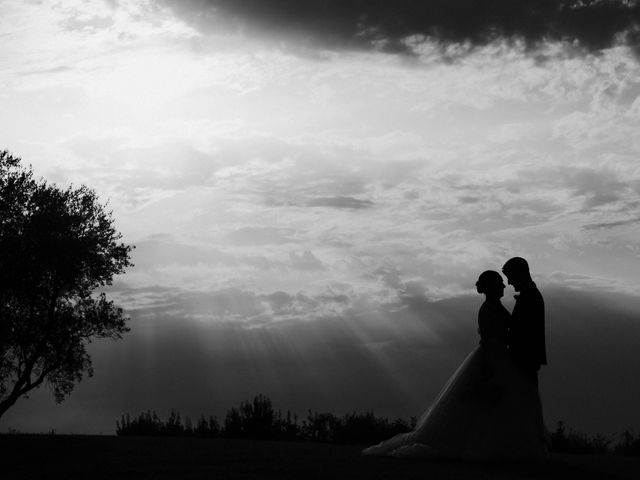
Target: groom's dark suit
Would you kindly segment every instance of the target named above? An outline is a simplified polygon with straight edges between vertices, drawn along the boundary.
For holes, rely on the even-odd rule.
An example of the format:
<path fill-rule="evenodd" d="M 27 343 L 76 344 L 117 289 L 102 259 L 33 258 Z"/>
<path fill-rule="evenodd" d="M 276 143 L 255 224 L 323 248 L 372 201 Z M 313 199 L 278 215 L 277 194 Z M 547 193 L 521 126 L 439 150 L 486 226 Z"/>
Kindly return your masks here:
<path fill-rule="evenodd" d="M 538 380 L 537 373 L 541 365 L 547 365 L 545 339 L 545 324 L 544 301 L 534 282 L 530 282 L 520 290 L 519 294 L 515 296 L 516 302 L 511 317 L 509 333 L 509 347 L 511 355 L 517 367 L 531 379 L 537 386 Z"/>

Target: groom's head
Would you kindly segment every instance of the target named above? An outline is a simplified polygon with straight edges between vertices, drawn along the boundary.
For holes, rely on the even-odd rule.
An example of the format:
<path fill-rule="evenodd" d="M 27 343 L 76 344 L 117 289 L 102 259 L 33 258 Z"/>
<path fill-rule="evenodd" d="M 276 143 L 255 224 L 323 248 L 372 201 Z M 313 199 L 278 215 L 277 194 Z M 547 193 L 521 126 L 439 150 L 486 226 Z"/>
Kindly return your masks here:
<path fill-rule="evenodd" d="M 508 280 L 508 283 L 513 286 L 516 291 L 520 291 L 524 286 L 532 281 L 529 270 L 529 266 L 526 260 L 520 257 L 513 257 L 506 262 L 503 267 L 502 270 Z"/>

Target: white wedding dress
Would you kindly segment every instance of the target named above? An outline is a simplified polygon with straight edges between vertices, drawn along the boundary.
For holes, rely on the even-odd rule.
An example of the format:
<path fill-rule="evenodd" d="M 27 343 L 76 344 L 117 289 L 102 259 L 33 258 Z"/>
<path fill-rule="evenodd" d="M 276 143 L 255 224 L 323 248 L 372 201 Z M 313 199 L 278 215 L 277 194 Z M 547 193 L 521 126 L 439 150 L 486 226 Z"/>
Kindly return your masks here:
<path fill-rule="evenodd" d="M 543 421 L 540 397 L 536 387 L 517 371 L 508 353 L 506 339 L 509 314 L 500 303 L 485 302 L 481 308 L 479 316 L 480 345 L 471 352 L 449 380 L 428 409 L 418 421 L 413 431 L 399 435 L 363 450 L 364 455 L 387 455 L 397 457 L 456 458 L 481 460 L 520 459 L 541 459 L 547 457 L 546 432 Z"/>

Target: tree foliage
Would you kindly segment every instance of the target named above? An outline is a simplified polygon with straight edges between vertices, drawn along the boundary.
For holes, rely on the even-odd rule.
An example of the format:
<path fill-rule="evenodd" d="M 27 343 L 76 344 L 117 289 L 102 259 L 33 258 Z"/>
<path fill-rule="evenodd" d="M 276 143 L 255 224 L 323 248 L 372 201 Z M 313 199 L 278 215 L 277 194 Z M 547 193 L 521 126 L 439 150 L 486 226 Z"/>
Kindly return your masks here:
<path fill-rule="evenodd" d="M 128 329 L 123 312 L 102 294 L 94 295 L 96 288 L 111 284 L 113 277 L 129 267 L 131 247 L 120 242 L 121 234 L 115 230 L 113 216 L 99 201 L 96 193 L 85 186 L 62 188 L 35 178 L 31 169 L 23 166 L 18 158 L 5 151 L 0 151 L 0 416 L 21 397 L 43 384 L 48 384 L 59 403 L 87 373 L 90 377 L 94 372 L 85 346 L 94 338 L 120 338 Z"/>

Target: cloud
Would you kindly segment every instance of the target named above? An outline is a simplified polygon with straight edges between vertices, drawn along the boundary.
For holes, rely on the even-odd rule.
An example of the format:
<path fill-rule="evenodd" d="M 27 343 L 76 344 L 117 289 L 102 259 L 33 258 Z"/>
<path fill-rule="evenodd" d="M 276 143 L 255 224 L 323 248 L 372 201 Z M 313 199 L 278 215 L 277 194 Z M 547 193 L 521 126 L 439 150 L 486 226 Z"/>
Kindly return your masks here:
<path fill-rule="evenodd" d="M 73 70 L 73 67 L 66 65 L 58 65 L 60 66 L 37 68 L 33 68 L 19 73 L 17 74 L 27 76 L 32 75 L 37 75 L 57 73 L 68 72 Z"/>
<path fill-rule="evenodd" d="M 297 243 L 299 240 L 295 238 L 296 230 L 289 228 L 267 227 L 244 227 L 226 234 L 225 241 L 231 244 L 248 246 L 251 245 L 268 245 L 272 244 L 279 245 L 290 243 Z"/>
<path fill-rule="evenodd" d="M 85 32 L 92 31 L 94 32 L 101 29 L 105 29 L 111 27 L 115 24 L 115 20 L 109 16 L 99 16 L 97 15 L 90 18 L 70 17 L 61 24 L 63 28 L 68 31 L 73 31 L 77 30 Z"/>
<path fill-rule="evenodd" d="M 565 172 L 565 182 L 573 191 L 577 195 L 586 197 L 585 204 L 585 208 L 589 208 L 596 207 L 610 203 L 615 202 L 620 199 L 620 192 L 626 185 L 621 181 L 614 172 L 602 169 L 600 170 L 584 168 L 582 169 L 567 169 Z"/>
<path fill-rule="evenodd" d="M 369 200 L 363 200 L 352 197 L 342 196 L 336 196 L 334 197 L 322 197 L 308 200 L 307 205 L 311 207 L 328 207 L 340 209 L 355 209 L 353 210 L 371 208 L 375 204 Z"/>
<path fill-rule="evenodd" d="M 230 288 L 207 292 L 187 291 L 176 289 L 162 292 L 162 296 L 149 297 L 145 288 L 137 289 L 132 291 L 127 288 L 123 291 L 139 298 L 145 295 L 149 301 L 145 304 L 134 307 L 124 305 L 127 311 L 139 318 L 155 318 L 162 317 L 171 318 L 180 322 L 188 319 L 213 320 L 221 323 L 230 322 L 237 322 L 240 326 L 249 324 L 265 312 L 260 300 L 255 293 L 236 288 Z M 152 289 L 151 293 L 155 293 L 155 289 Z"/>
<path fill-rule="evenodd" d="M 633 288 L 627 288 L 628 286 L 622 278 L 618 279 L 612 279 L 577 273 L 571 273 L 563 271 L 555 271 L 543 278 L 542 282 L 549 284 L 554 288 L 568 288 L 578 292 L 592 292 L 599 296 L 608 294 L 615 296 L 626 291 L 626 295 L 633 296 L 639 292 Z"/>
<path fill-rule="evenodd" d="M 532 46 L 550 40 L 573 42 L 588 50 L 596 50 L 608 47 L 616 42 L 625 41 L 632 44 L 637 38 L 636 27 L 640 18 L 640 6 L 636 1 L 611 0 L 607 1 L 595 0 L 582 1 L 562 0 L 556 2 L 523 0 L 434 0 L 427 2 L 419 0 L 397 0 L 392 2 L 349 0 L 299 0 L 295 2 L 280 0 L 196 0 L 188 1 L 164 0 L 176 13 L 202 30 L 210 32 L 220 28 L 225 21 L 274 34 L 295 36 L 300 42 L 308 41 L 326 47 L 374 49 L 405 53 L 411 53 L 409 38 L 419 36 L 428 37 L 443 45 L 454 44 L 469 46 L 463 52 L 476 45 L 485 45 L 497 39 L 520 39 Z"/>
<path fill-rule="evenodd" d="M 311 251 L 307 250 L 300 254 L 293 252 L 289 254 L 292 266 L 296 269 L 303 270 L 322 270 L 325 268 L 321 261 L 311 252 Z"/>
<path fill-rule="evenodd" d="M 566 166 L 546 167 L 535 169 L 524 169 L 518 174 L 523 183 L 528 180 L 535 179 L 535 184 L 539 187 L 544 183 L 552 187 L 565 189 L 571 197 L 581 200 L 582 204 L 581 208 L 585 211 L 589 211 L 611 205 L 624 209 L 624 205 L 630 202 L 635 202 L 634 187 L 636 181 L 636 175 L 623 164 L 615 169 L 607 165 L 599 166 Z"/>
<path fill-rule="evenodd" d="M 313 291 L 286 291 L 274 289 L 268 292 L 258 291 L 250 285 L 243 287 L 224 287 L 200 290 L 147 284 L 138 288 L 121 280 L 103 290 L 131 316 L 142 319 L 170 319 L 178 323 L 195 320 L 209 324 L 234 325 L 241 329 L 264 328 L 274 328 L 282 322 L 296 322 L 313 321 L 329 316 L 339 316 L 347 312 L 353 302 L 368 300 L 343 287 L 326 285 Z"/>
<path fill-rule="evenodd" d="M 640 223 L 640 217 L 635 217 L 633 218 L 615 221 L 596 223 L 585 225 L 583 228 L 586 230 L 591 230 L 610 229 L 618 227 L 628 226 L 633 225 Z"/>
<path fill-rule="evenodd" d="M 263 294 L 258 297 L 267 308 L 261 326 L 277 327 L 278 324 L 284 321 L 289 321 L 298 322 L 302 320 L 309 321 L 316 321 L 321 318 L 325 318 L 328 316 L 335 316 L 345 312 L 350 302 L 349 297 L 345 295 L 337 295 L 333 293 L 310 296 L 302 292 L 291 294 L 282 291 L 278 291 L 268 294 Z M 252 326 L 258 325 L 255 321 Z"/>
<path fill-rule="evenodd" d="M 237 258 L 230 254 L 215 248 L 198 245 L 193 245 L 177 241 L 170 235 L 155 235 L 150 238 L 136 242 L 136 247 L 132 254 L 132 259 L 136 269 L 154 269 L 173 264 L 191 266 L 202 264 L 219 264 L 233 266 L 238 264 Z"/>
<path fill-rule="evenodd" d="M 559 269 L 616 277 L 608 251 L 623 263 L 637 246 L 636 224 L 618 225 L 637 217 L 639 184 L 637 169 L 640 67 L 628 48 L 612 47 L 596 55 L 573 55 L 562 44 L 547 44 L 532 52 L 523 41 L 495 40 L 481 47 L 441 45 L 456 62 L 426 61 L 441 56 L 440 47 L 418 35 L 406 44 L 422 61 L 379 52 L 366 34 L 360 47 L 374 51 L 334 51 L 305 56 L 252 36 L 252 28 L 278 10 L 270 0 L 260 5 L 241 1 L 237 3 L 181 2 L 182 16 L 210 26 L 222 8 L 251 17 L 248 5 L 264 9 L 245 25 L 248 35 L 210 29 L 197 34 L 166 9 L 115 2 L 99 16 L 113 16 L 118 25 L 59 32 L 62 18 L 92 22 L 94 5 L 76 1 L 72 10 L 11 5 L 21 16 L 2 18 L 13 33 L 2 48 L 12 62 L 2 74 L 8 85 L 0 99 L 6 120 L 2 127 L 8 145 L 48 179 L 92 185 L 110 204 L 125 236 L 140 247 L 134 253 L 138 267 L 127 273 L 132 285 L 155 284 L 209 292 L 232 288 L 260 293 L 301 289 L 314 299 L 333 280 L 350 286 L 357 296 L 386 300 L 397 297 L 397 292 L 372 272 L 382 268 L 404 272 L 403 282 L 421 282 L 435 299 L 466 292 L 478 272 L 499 263 L 514 251 L 544 258 L 546 273 Z M 358 2 L 358 8 L 388 11 L 397 20 L 407 13 L 410 2 Z M 72 70 L 45 72 L 25 80 L 14 72 L 53 68 L 71 64 Z M 328 10 L 356 12 L 356 4 L 328 2 Z M 292 10 L 282 25 L 288 27 L 302 8 L 290 1 Z M 123 31 L 140 38 L 117 40 Z M 162 239 L 149 236 L 163 231 L 173 236 Z M 376 12 L 361 21 L 374 23 Z"/>

